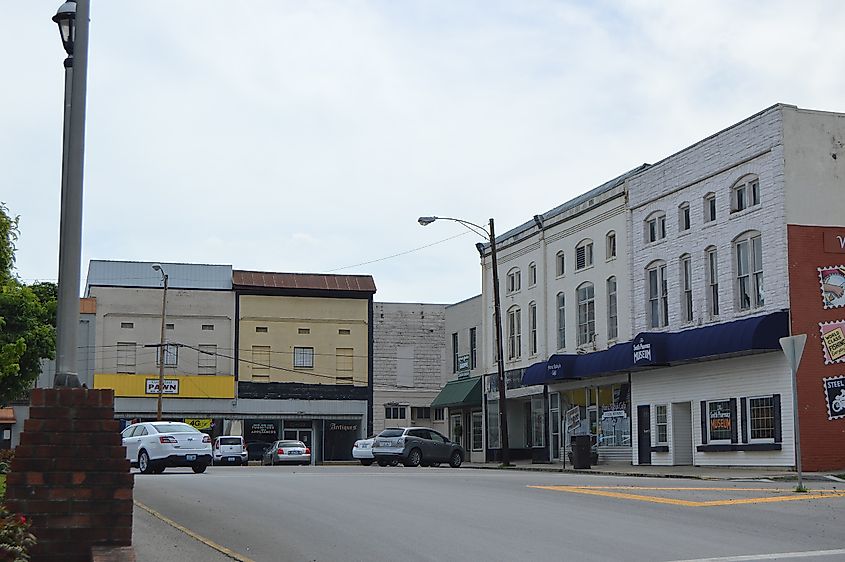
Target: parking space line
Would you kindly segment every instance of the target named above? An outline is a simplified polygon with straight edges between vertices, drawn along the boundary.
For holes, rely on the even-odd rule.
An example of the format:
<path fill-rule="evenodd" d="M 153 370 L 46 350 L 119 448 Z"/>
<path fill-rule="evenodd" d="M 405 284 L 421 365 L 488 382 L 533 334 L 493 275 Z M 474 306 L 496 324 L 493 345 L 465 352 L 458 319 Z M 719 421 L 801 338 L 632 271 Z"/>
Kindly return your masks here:
<path fill-rule="evenodd" d="M 785 492 L 789 490 L 758 488 L 712 488 L 692 487 L 688 488 L 676 487 L 640 487 L 628 486 L 610 487 L 588 486 L 527 486 L 531 488 L 599 496 L 638 501 L 687 507 L 708 507 L 732 505 L 757 504 L 830 498 L 845 497 L 845 491 L 833 490 L 822 490 L 808 493 L 752 498 L 698 501 L 613 491 L 619 489 L 625 490 L 656 491 L 743 491 L 763 493 L 768 492 Z"/>
<path fill-rule="evenodd" d="M 254 562 L 253 560 L 221 545 L 194 532 L 146 505 L 136 500 L 133 500 L 135 505 L 161 521 L 168 524 L 205 545 L 239 562 Z"/>

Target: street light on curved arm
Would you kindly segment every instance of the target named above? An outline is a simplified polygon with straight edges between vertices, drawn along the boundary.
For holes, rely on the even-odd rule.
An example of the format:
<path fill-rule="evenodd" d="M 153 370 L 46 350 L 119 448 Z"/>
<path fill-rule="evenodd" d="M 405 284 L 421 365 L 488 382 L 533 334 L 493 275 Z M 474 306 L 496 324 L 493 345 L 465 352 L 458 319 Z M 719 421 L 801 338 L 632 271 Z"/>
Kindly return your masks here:
<path fill-rule="evenodd" d="M 489 230 L 477 224 L 461 219 L 449 217 L 421 216 L 417 222 L 422 226 L 426 226 L 438 220 L 447 220 L 459 223 L 474 232 L 489 240 L 491 252 L 494 301 L 495 333 L 495 341 L 497 349 L 497 360 L 499 399 L 500 438 L 501 442 L 501 457 L 502 465 L 509 466 L 510 462 L 506 399 L 506 384 L 504 372 L 501 313 L 497 259 L 494 222 L 493 218 L 489 219 Z M 483 245 L 476 245 L 483 260 Z"/>
<path fill-rule="evenodd" d="M 168 276 L 160 264 L 156 263 L 152 265 L 152 269 L 159 272 L 162 276 L 163 288 L 161 321 L 161 331 L 159 349 L 159 378 L 157 398 L 157 421 L 162 421 L 162 409 L 164 378 L 164 374 L 166 359 L 166 303 L 168 284 Z"/>

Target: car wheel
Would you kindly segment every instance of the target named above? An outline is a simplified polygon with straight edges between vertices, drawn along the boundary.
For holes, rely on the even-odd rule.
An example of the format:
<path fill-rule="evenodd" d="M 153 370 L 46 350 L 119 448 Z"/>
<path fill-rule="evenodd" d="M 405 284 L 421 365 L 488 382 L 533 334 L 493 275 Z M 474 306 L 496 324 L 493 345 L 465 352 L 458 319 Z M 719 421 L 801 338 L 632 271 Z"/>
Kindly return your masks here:
<path fill-rule="evenodd" d="M 409 453 L 407 459 L 404 463 L 404 466 L 409 467 L 416 467 L 420 465 L 422 461 L 422 455 L 420 450 L 414 447 Z"/>
<path fill-rule="evenodd" d="M 461 453 L 458 451 L 454 451 L 450 458 L 449 463 L 452 468 L 457 468 L 461 466 L 463 459 Z"/>
<path fill-rule="evenodd" d="M 194 473 L 203 473 L 205 472 L 208 465 L 202 464 L 196 464 L 192 466 L 192 469 Z"/>
<path fill-rule="evenodd" d="M 373 463 L 373 459 L 361 459 L 360 461 L 363 466 L 371 466 Z"/>
<path fill-rule="evenodd" d="M 153 474 L 153 466 L 146 451 L 142 450 L 139 454 L 138 461 L 138 466 L 140 471 L 144 474 Z"/>
<path fill-rule="evenodd" d="M 384 460 L 378 460 L 377 463 L 380 467 L 385 467 L 389 465 L 388 461 Z"/>

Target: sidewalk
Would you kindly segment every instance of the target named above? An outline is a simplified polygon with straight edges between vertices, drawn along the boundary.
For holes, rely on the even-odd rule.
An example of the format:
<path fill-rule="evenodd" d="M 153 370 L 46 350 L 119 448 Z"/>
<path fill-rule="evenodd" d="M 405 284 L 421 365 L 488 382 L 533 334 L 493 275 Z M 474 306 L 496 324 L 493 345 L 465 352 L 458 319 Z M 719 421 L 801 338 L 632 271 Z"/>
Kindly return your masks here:
<path fill-rule="evenodd" d="M 516 470 L 618 476 L 697 479 L 704 480 L 797 480 L 797 472 L 791 470 L 774 467 L 770 468 L 750 467 L 720 467 L 633 465 L 626 463 L 605 463 L 594 466 L 590 469 L 573 469 L 568 462 L 565 469 L 561 463 L 548 463 L 534 464 L 529 461 L 512 461 L 514 466 L 506 469 L 501 467 L 498 463 L 464 463 L 461 467 L 477 469 Z M 838 481 L 832 474 L 845 474 L 845 469 L 826 473 L 803 473 L 803 479 L 809 481 Z"/>

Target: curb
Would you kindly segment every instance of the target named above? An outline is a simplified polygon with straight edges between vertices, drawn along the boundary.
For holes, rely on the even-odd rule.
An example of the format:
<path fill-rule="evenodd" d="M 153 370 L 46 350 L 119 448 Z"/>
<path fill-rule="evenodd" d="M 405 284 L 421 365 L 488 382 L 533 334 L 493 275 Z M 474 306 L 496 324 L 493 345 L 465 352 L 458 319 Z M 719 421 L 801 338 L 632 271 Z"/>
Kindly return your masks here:
<path fill-rule="evenodd" d="M 538 467 L 516 466 L 509 467 L 493 466 L 477 466 L 464 465 L 464 468 L 483 470 L 524 471 L 537 472 L 560 473 L 600 476 L 655 478 L 691 479 L 698 480 L 727 480 L 731 478 L 705 476 L 701 475 L 675 474 L 662 474 L 631 472 L 613 471 L 595 471 L 583 469 L 546 468 Z"/>

